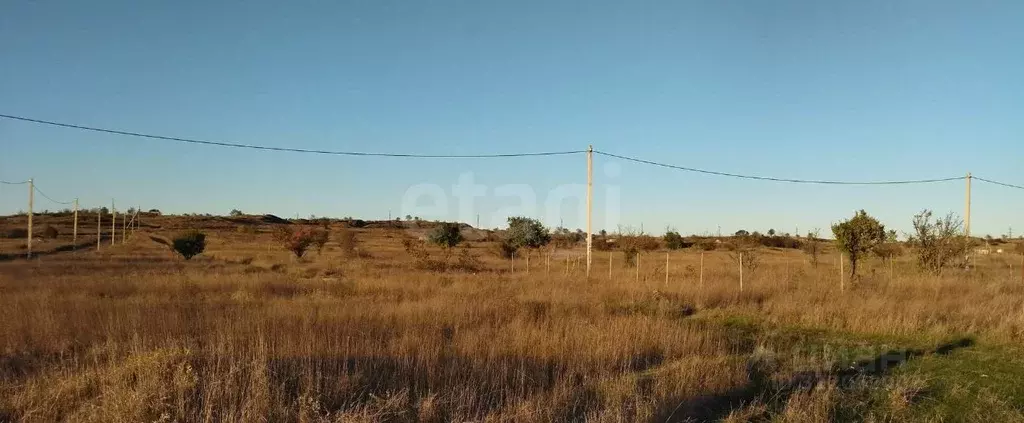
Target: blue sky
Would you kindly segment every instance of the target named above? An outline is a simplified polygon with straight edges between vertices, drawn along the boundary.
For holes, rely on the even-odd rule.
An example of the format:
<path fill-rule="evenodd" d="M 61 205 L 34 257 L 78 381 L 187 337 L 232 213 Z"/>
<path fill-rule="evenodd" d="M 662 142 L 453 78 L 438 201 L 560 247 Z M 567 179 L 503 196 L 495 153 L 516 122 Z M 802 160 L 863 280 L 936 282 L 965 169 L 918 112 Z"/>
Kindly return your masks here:
<path fill-rule="evenodd" d="M 967 173 L 1021 185 L 1024 123 L 1024 2 L 927 1 L 475 2 L 462 1 L 250 2 L 100 2 L 4 2 L 0 12 L 0 113 L 173 136 L 310 149 L 463 154 L 585 149 L 589 143 L 602 151 L 706 169 L 794 178 L 861 180 L 946 177 Z M 432 184 L 448 195 L 448 207 L 424 218 L 460 219 L 451 191 L 461 175 L 470 174 L 487 192 L 471 208 L 488 227 L 521 201 L 503 194 L 527 187 L 539 205 L 523 211 L 580 228 L 579 207 L 567 206 L 555 214 L 545 205 L 558 189 L 581 191 L 585 178 L 584 156 L 455 161 L 317 156 L 168 143 L 0 120 L 0 180 L 35 179 L 48 196 L 79 199 L 85 208 L 116 201 L 171 212 L 225 213 L 234 207 L 252 213 L 377 217 L 403 214 L 410 187 Z M 599 156 L 595 158 L 595 230 L 616 223 L 661 232 L 668 224 L 686 233 L 775 229 L 786 232 L 823 228 L 863 207 L 893 228 L 908 230 L 911 216 L 920 209 L 963 213 L 964 183 L 882 187 L 807 186 L 721 178 L 640 165 Z M 978 234 L 1024 233 L 1024 191 L 974 183 L 973 231 Z M 22 187 L 0 186 L 0 214 L 25 209 Z M 618 191 L 618 220 L 606 217 L 609 193 Z"/>

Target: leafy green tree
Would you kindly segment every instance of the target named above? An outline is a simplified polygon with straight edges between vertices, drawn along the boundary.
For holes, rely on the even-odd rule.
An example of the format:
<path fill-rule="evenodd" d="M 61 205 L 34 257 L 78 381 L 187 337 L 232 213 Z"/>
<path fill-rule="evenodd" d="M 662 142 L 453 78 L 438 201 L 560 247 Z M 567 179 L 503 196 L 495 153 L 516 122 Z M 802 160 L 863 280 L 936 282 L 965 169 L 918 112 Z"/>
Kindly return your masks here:
<path fill-rule="evenodd" d="M 831 226 L 837 247 L 842 251 L 848 254 L 850 261 L 850 269 L 851 281 L 856 277 L 858 260 L 886 240 L 886 234 L 884 226 L 876 219 L 868 215 L 864 210 L 860 210 L 850 219 Z"/>
<path fill-rule="evenodd" d="M 229 216 L 234 217 L 238 217 L 243 216 L 243 212 L 237 209 L 233 209 L 229 212 Z"/>
<path fill-rule="evenodd" d="M 506 240 L 509 245 L 517 249 L 522 248 L 539 248 L 548 244 L 551 240 L 551 235 L 548 230 L 542 223 L 535 219 L 524 217 L 508 217 L 509 230 L 506 233 Z"/>
<path fill-rule="evenodd" d="M 737 237 L 745 237 L 750 235 L 751 234 L 747 231 L 743 229 L 736 231 L 734 235 Z"/>
<path fill-rule="evenodd" d="M 197 230 L 190 230 L 177 235 L 172 241 L 172 245 L 173 250 L 181 254 L 184 259 L 188 260 L 204 251 L 205 247 L 205 234 Z"/>
<path fill-rule="evenodd" d="M 430 242 L 448 249 L 456 246 L 463 241 L 460 223 L 444 222 L 434 228 L 428 235 L 428 239 Z"/>
<path fill-rule="evenodd" d="M 769 229 L 767 233 L 769 237 L 771 237 L 775 236 L 776 232 L 773 228 L 771 229 Z"/>

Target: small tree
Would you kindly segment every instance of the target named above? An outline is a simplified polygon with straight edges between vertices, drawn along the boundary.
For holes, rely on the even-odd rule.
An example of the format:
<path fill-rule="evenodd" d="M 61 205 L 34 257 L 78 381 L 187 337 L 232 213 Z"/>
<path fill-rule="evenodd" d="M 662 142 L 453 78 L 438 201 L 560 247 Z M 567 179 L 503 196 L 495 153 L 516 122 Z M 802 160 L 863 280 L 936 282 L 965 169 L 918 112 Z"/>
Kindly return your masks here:
<path fill-rule="evenodd" d="M 506 234 L 506 239 L 509 244 L 517 249 L 522 248 L 539 248 L 548 244 L 551 240 L 551 235 L 548 230 L 542 223 L 535 219 L 524 217 L 508 217 L 509 228 Z"/>
<path fill-rule="evenodd" d="M 330 232 L 324 228 L 317 228 L 311 230 L 312 234 L 312 245 L 317 248 L 317 255 L 321 254 L 324 247 L 329 240 L 330 236 Z"/>
<path fill-rule="evenodd" d="M 205 234 L 197 230 L 190 230 L 177 235 L 172 241 L 172 248 L 186 260 L 188 260 L 204 251 L 205 247 Z"/>
<path fill-rule="evenodd" d="M 770 229 L 769 229 L 767 233 L 769 237 L 774 237 L 776 233 L 776 231 L 772 228 Z"/>
<path fill-rule="evenodd" d="M 239 217 L 243 215 L 243 212 L 237 209 L 233 209 L 229 212 L 229 216 L 234 217 Z"/>
<path fill-rule="evenodd" d="M 915 248 L 920 267 L 935 274 L 941 273 L 942 269 L 954 265 L 966 265 L 966 257 L 970 244 L 962 232 L 962 222 L 955 214 L 949 213 L 945 218 L 939 218 L 932 222 L 932 211 L 924 210 L 913 218 L 914 233 L 910 238 L 910 242 Z"/>
<path fill-rule="evenodd" d="M 283 239 L 284 247 L 298 258 L 302 257 L 309 247 L 313 245 L 316 237 L 313 228 L 303 228 L 293 231 L 286 229 L 282 229 L 280 238 Z"/>
<path fill-rule="evenodd" d="M 734 235 L 737 237 L 745 237 L 750 235 L 751 234 L 747 231 L 743 229 L 739 229 L 741 230 L 736 231 Z"/>
<path fill-rule="evenodd" d="M 447 249 L 453 248 L 463 241 L 463 238 L 460 225 L 458 223 L 444 222 L 434 228 L 428 235 L 428 240 L 433 243 Z"/>
<path fill-rule="evenodd" d="M 816 229 L 808 232 L 806 241 L 804 244 L 804 251 L 810 258 L 811 265 L 816 268 L 818 264 L 821 251 L 821 245 L 819 241 L 820 233 L 820 229 Z"/>
<path fill-rule="evenodd" d="M 874 249 L 876 245 L 885 241 L 886 235 L 884 226 L 876 219 L 868 215 L 864 210 L 860 210 L 850 219 L 831 226 L 839 250 L 848 254 L 850 261 L 850 269 L 851 281 L 856 278 L 857 264 L 860 258 Z"/>

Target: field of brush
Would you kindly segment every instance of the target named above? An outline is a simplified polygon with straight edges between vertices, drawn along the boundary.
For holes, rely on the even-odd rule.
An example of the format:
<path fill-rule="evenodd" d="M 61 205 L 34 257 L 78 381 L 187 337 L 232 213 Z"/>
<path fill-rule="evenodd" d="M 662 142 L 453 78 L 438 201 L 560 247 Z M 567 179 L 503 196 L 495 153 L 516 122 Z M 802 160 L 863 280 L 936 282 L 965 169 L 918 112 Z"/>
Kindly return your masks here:
<path fill-rule="evenodd" d="M 913 421 L 1024 422 L 1024 290 L 1017 256 L 993 254 L 978 258 L 972 271 L 950 270 L 939 277 L 919 271 L 910 253 L 891 264 L 872 257 L 860 266 L 862 278 L 841 288 L 836 254 L 829 248 L 816 267 L 798 250 L 761 248 L 758 267 L 744 270 L 743 292 L 739 286 L 739 268 L 728 251 L 702 252 L 695 249 L 644 252 L 639 270 L 625 262 L 620 251 L 596 251 L 592 275 L 586 277 L 581 247 L 536 251 L 513 262 L 499 257 L 482 235 L 446 255 L 463 264 L 449 269 L 427 268 L 406 246 L 425 232 L 412 226 L 348 228 L 336 221 L 327 247 L 297 260 L 273 238 L 273 226 L 254 217 L 228 218 L 148 217 L 136 232 L 96 250 L 95 215 L 84 215 L 77 248 L 72 249 L 69 219 L 39 216 L 35 225 L 59 228 L 59 238 L 34 243 L 35 258 L 24 260 L 24 239 L 0 239 L 0 421 L 171 422 L 458 422 Z M 163 242 L 188 226 L 207 232 L 207 251 L 188 262 L 173 254 Z M 2 219 L 0 230 L 24 226 L 24 216 Z M 428 246 L 425 252 L 441 261 L 447 253 Z M 354 236 L 354 245 L 339 244 L 345 230 Z"/>

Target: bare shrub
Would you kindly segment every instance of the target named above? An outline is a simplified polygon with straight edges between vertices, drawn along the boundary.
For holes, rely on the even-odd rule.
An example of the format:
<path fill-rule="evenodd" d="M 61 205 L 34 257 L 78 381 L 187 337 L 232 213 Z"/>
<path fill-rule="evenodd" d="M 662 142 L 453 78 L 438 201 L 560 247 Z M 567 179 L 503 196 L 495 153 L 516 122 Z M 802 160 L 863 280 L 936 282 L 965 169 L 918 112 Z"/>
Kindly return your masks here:
<path fill-rule="evenodd" d="M 959 267 L 967 265 L 967 256 L 970 246 L 970 242 L 962 232 L 962 222 L 953 212 L 944 217 L 931 222 L 932 214 L 931 210 L 924 210 L 913 218 L 914 233 L 910 237 L 910 243 L 914 246 L 920 267 L 934 274 L 940 274 L 944 268 L 953 266 Z"/>

